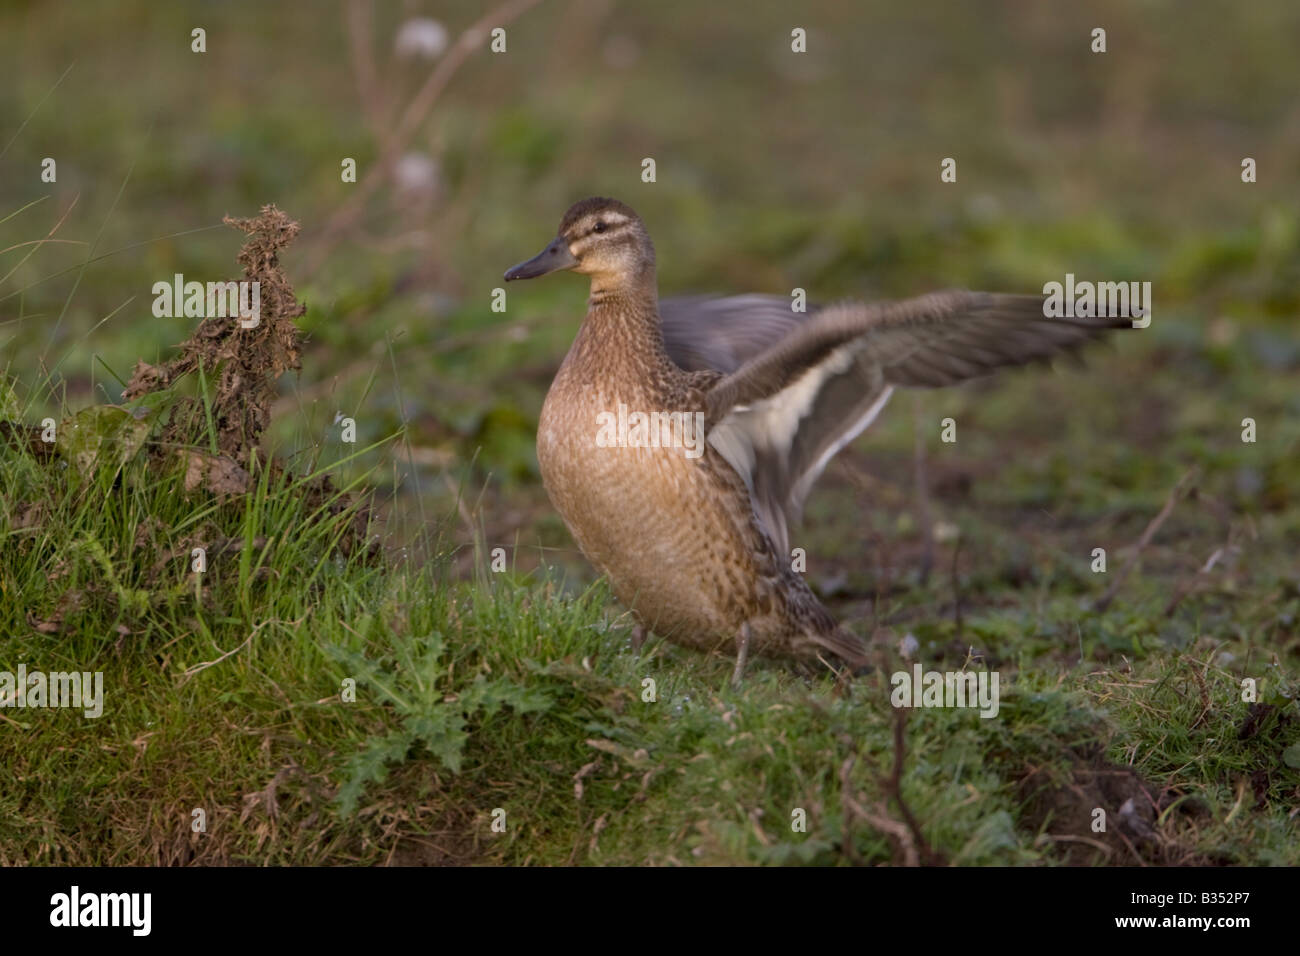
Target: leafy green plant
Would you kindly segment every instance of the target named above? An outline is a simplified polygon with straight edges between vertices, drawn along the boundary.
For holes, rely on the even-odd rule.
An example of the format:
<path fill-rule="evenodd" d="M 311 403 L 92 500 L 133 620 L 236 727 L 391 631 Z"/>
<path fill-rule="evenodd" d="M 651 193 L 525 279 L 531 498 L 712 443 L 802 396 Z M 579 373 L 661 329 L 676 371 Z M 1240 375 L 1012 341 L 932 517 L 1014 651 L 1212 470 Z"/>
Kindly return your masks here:
<path fill-rule="evenodd" d="M 343 817 L 351 816 L 367 783 L 384 781 L 391 764 L 405 762 L 412 748 L 421 744 L 449 771 L 459 773 L 472 722 L 490 719 L 506 706 L 521 714 L 547 710 L 553 703 L 549 695 L 539 689 L 523 687 L 507 678 L 487 678 L 481 672 L 466 686 L 453 690 L 451 663 L 445 659 L 446 643 L 440 631 L 426 636 L 400 639 L 395 649 L 391 667 L 339 646 L 328 646 L 325 653 L 348 668 L 358 685 L 369 687 L 377 694 L 379 702 L 394 707 L 402 726 L 383 735 L 371 737 L 346 763 L 347 778 L 337 796 Z"/>

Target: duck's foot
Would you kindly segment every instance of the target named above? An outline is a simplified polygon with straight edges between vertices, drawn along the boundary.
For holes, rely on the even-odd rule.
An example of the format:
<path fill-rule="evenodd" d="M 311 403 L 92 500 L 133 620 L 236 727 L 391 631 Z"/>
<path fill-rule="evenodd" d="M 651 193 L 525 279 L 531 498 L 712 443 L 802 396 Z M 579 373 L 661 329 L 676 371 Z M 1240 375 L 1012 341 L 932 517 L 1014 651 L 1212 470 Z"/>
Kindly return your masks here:
<path fill-rule="evenodd" d="M 645 641 L 647 634 L 646 628 L 641 623 L 634 626 L 631 636 L 631 642 L 634 652 L 639 654 Z"/>
<path fill-rule="evenodd" d="M 737 636 L 737 657 L 732 679 L 732 686 L 737 687 L 741 684 L 747 663 L 750 644 L 750 628 L 747 621 L 741 628 Z"/>

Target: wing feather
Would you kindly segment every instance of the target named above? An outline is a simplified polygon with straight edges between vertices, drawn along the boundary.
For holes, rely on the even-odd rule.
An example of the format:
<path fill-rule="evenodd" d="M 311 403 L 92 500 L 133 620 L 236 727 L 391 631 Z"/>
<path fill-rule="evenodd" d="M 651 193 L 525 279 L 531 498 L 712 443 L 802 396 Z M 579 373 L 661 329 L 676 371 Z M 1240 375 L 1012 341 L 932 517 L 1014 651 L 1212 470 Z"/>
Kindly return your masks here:
<path fill-rule="evenodd" d="M 745 479 L 759 514 L 780 548 L 788 548 L 788 527 L 798 519 L 805 496 L 832 456 L 870 424 L 896 387 L 940 387 L 988 374 L 1000 368 L 1047 360 L 1060 353 L 1073 351 L 1113 328 L 1130 327 L 1129 320 L 1051 318 L 1044 315 L 1042 296 L 950 291 L 892 303 L 846 303 L 788 320 L 776 310 L 777 297 L 741 297 L 711 308 L 713 318 L 728 310 L 727 368 L 706 394 L 710 441 Z M 689 339 L 691 315 L 706 326 L 705 313 L 686 307 L 674 314 L 674 337 Z M 741 336 L 745 303 L 766 310 L 756 332 Z"/>
<path fill-rule="evenodd" d="M 798 520 L 806 495 L 833 455 L 870 425 L 896 387 L 942 387 L 999 370 L 1068 354 L 1112 328 L 1131 326 L 1127 320 L 1045 317 L 1042 296 L 949 291 L 891 303 L 847 303 L 797 314 L 783 296 L 750 295 L 720 298 L 699 297 L 664 300 L 660 307 L 665 346 L 671 358 L 684 370 L 722 373 L 706 389 L 709 441 L 747 481 L 755 508 L 780 548 L 788 548 L 788 527 Z"/>

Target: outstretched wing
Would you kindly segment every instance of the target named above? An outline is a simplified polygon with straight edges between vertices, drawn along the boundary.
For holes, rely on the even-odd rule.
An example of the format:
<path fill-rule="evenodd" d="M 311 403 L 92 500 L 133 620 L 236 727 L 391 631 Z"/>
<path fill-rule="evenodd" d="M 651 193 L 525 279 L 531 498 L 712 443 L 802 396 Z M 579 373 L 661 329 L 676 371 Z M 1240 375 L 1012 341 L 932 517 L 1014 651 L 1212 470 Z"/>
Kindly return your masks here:
<path fill-rule="evenodd" d="M 866 428 L 883 407 L 895 387 L 939 387 L 983 375 L 1002 367 L 1024 364 L 1076 349 L 1111 328 L 1130 326 L 1129 320 L 1054 318 L 1043 315 L 1043 297 L 950 291 L 892 303 L 835 305 L 795 319 L 776 335 L 773 315 L 755 337 L 767 342 L 755 350 L 752 339 L 743 341 L 740 364 L 722 376 L 707 394 L 709 440 L 748 483 L 756 509 L 782 550 L 788 550 L 788 528 L 798 517 L 811 486 L 834 454 Z"/>

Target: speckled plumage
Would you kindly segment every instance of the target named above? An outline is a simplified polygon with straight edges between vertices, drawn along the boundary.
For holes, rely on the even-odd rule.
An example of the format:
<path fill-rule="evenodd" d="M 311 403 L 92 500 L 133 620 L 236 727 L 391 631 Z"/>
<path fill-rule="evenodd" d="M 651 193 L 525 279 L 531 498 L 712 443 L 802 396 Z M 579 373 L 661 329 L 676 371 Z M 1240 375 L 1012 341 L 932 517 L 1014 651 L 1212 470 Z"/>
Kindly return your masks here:
<path fill-rule="evenodd" d="M 755 653 L 811 658 L 831 644 L 861 664 L 857 638 L 842 632 L 799 576 L 780 560 L 754 512 L 745 483 L 728 462 L 707 442 L 702 457 L 688 458 L 685 448 L 597 447 L 597 415 L 625 404 L 629 409 L 694 412 L 705 410 L 705 390 L 722 376 L 714 371 L 685 372 L 675 366 L 665 353 L 653 299 L 642 288 L 629 295 L 609 295 L 589 310 L 581 331 L 552 384 L 539 420 L 538 457 L 546 489 L 584 554 L 609 580 L 618 600 L 633 610 L 648 629 L 676 642 L 704 650 L 731 646 L 743 624 L 749 623 Z"/>
<path fill-rule="evenodd" d="M 744 479 L 707 441 L 700 457 L 689 458 L 685 447 L 598 447 L 598 415 L 624 406 L 644 412 L 704 412 L 707 389 L 723 377 L 716 371 L 683 371 L 668 358 L 660 326 L 652 245 L 635 213 L 612 200 L 585 200 L 566 213 L 559 233 L 585 263 L 575 229 L 593 214 L 612 209 L 627 217 L 631 237 L 617 263 L 591 265 L 592 295 L 583 325 L 549 390 L 539 419 L 537 453 L 545 488 L 581 550 L 648 630 L 677 643 L 705 650 L 731 648 L 746 623 L 751 647 L 758 654 L 814 659 L 829 650 L 859 665 L 865 660 L 861 640 L 839 628 L 801 578 L 780 559 L 754 511 Z"/>
<path fill-rule="evenodd" d="M 674 307 L 667 325 L 659 313 L 653 245 L 640 218 L 622 202 L 594 197 L 576 204 L 564 215 L 558 237 L 538 256 L 507 271 L 506 279 L 529 278 L 568 268 L 592 278 L 586 318 L 549 391 L 539 421 L 537 452 L 546 491 L 585 555 L 645 627 L 670 640 L 702 650 L 739 647 L 738 677 L 747 652 L 808 661 L 838 659 L 856 668 L 867 662 L 864 642 L 837 624 L 790 565 L 788 532 L 811 485 L 830 458 L 877 415 L 895 386 L 936 387 L 1075 347 L 1118 323 L 1044 319 L 1041 297 L 950 292 L 884 305 L 845 304 L 807 315 L 794 315 L 760 296 Z M 598 441 L 601 418 L 621 407 L 646 413 L 702 413 L 709 438 L 696 458 L 683 447 L 603 447 Z"/>

